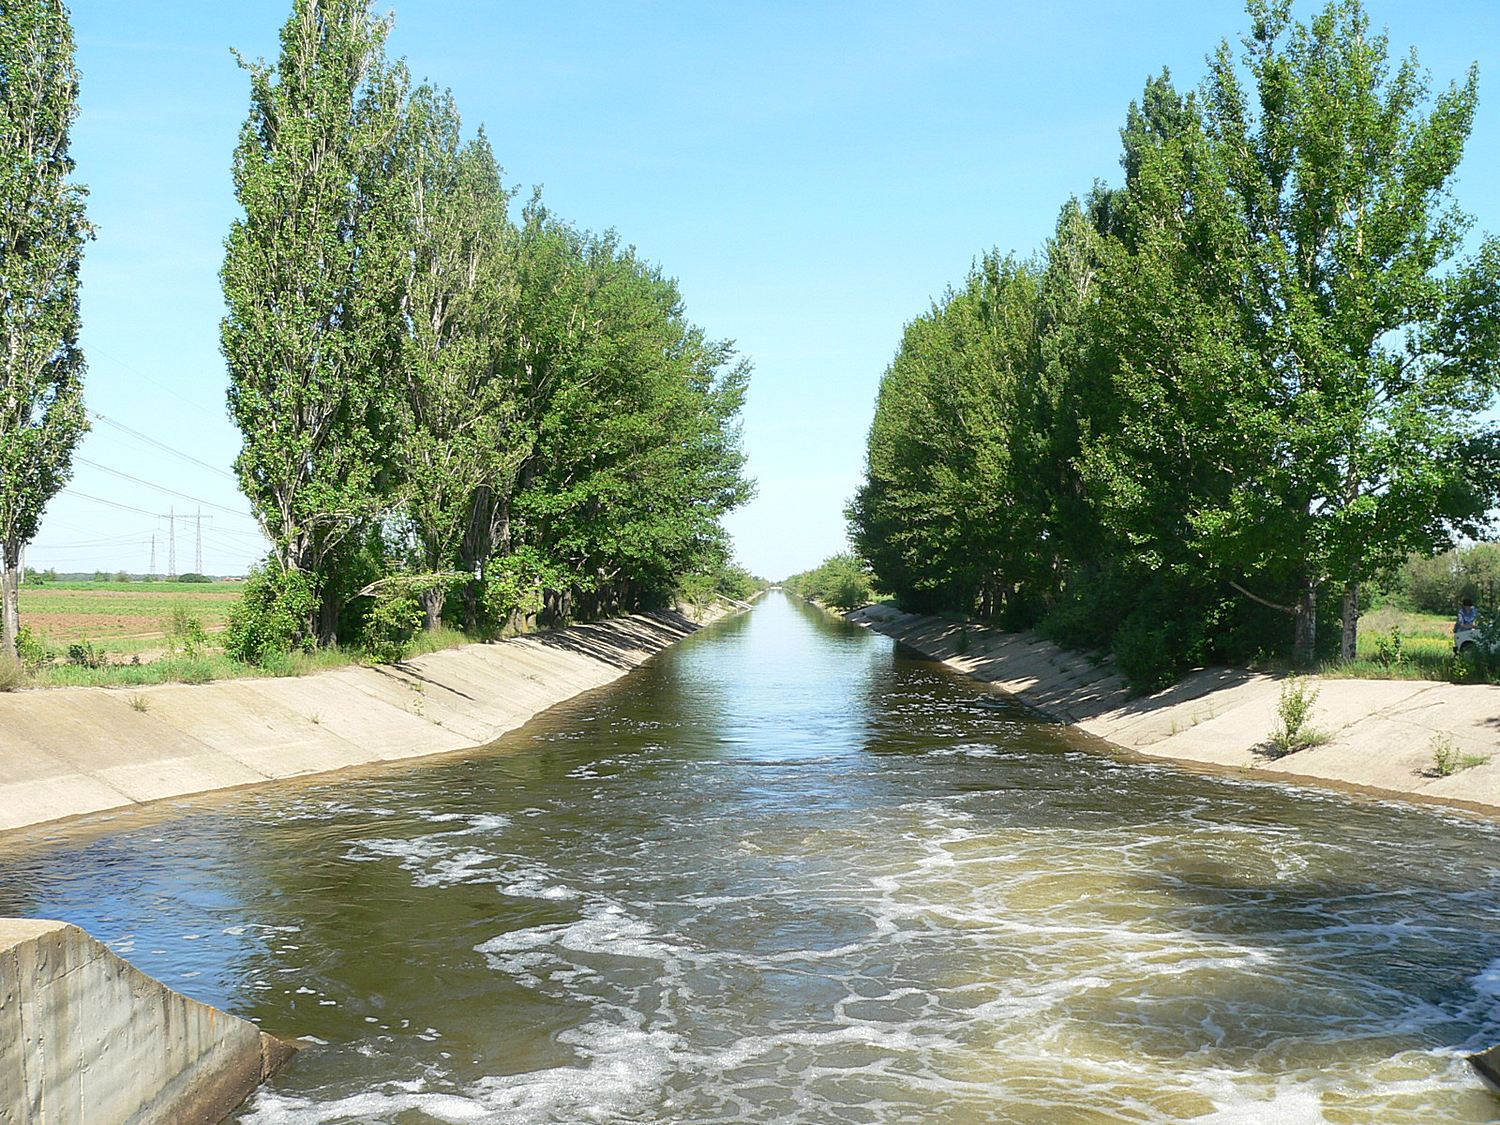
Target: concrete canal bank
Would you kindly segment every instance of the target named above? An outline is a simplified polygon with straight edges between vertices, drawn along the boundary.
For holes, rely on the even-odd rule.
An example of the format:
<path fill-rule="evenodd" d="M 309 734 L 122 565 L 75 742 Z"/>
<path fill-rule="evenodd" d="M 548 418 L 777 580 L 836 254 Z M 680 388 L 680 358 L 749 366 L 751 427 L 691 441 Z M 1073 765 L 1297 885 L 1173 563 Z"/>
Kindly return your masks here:
<path fill-rule="evenodd" d="M 307 677 L 224 681 L 203 685 L 60 689 L 0 694 L 0 831 L 191 794 L 481 746 L 557 703 L 615 680 L 662 649 L 729 611 L 717 606 L 692 619 L 678 613 L 651 613 L 433 653 L 398 666 L 350 667 Z"/>
<path fill-rule="evenodd" d="M 652 613 L 430 654 L 398 666 L 354 667 L 307 677 L 120 689 L 86 688 L 15 693 L 0 696 L 0 829 L 16 829 L 62 818 L 214 790 L 468 748 L 487 743 L 555 704 L 610 682 L 729 610 L 719 606 L 689 618 L 677 613 Z M 211 1125 L 223 1119 L 294 1050 L 239 1018 L 180 995 L 128 964 L 82 930 L 58 921 L 0 918 L 0 1125 Z"/>
<path fill-rule="evenodd" d="M 1500 685 L 1454 685 L 1427 681 L 1321 679 L 1312 724 L 1330 736 L 1328 743 L 1276 759 L 1263 752 L 1276 722 L 1281 682 L 1272 676 L 1233 669 L 1208 669 L 1193 673 L 1171 688 L 1147 697 L 1133 696 L 1122 678 L 1108 667 L 1038 637 L 899 612 L 890 606 L 872 605 L 847 615 L 849 620 L 889 636 L 965 675 L 993 685 L 1044 713 L 1113 744 L 1144 755 L 1299 782 L 1367 790 L 1462 806 L 1490 814 L 1500 813 Z M 1488 762 L 1441 778 L 1434 769 L 1434 748 L 1446 744 L 1459 754 L 1489 755 Z"/>
<path fill-rule="evenodd" d="M 12 1125 L 215 1125 L 293 1053 L 292 1047 L 260 1031 L 255 1025 L 178 994 L 129 965 L 79 928 L 56 921 L 0 919 L 0 1121 Z"/>

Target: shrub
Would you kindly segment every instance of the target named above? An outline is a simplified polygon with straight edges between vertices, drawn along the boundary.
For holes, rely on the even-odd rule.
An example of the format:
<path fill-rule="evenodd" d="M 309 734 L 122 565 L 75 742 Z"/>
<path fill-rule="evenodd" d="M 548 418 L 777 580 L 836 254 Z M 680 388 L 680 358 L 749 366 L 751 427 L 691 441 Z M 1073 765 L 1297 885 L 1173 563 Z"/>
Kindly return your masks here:
<path fill-rule="evenodd" d="M 1403 635 L 1399 624 L 1392 626 L 1388 636 L 1377 638 L 1374 658 L 1377 663 L 1387 668 L 1399 666 L 1404 661 L 1403 646 Z"/>
<path fill-rule="evenodd" d="M 1149 620 L 1150 615 L 1132 614 L 1115 634 L 1111 647 L 1116 664 L 1133 689 L 1141 693 L 1156 691 L 1171 685 L 1176 680 L 1178 669 L 1172 655 L 1174 649 L 1170 629 Z"/>
<path fill-rule="evenodd" d="M 1283 681 L 1277 711 L 1280 724 L 1270 735 L 1269 750 L 1272 756 L 1279 757 L 1324 744 L 1331 739 L 1328 734 L 1310 725 L 1310 720 L 1320 689 L 1302 677 L 1293 676 Z"/>
<path fill-rule="evenodd" d="M 17 690 L 24 686 L 26 681 L 26 672 L 21 662 L 7 654 L 0 654 L 0 692 L 7 692 Z"/>
<path fill-rule="evenodd" d="M 396 663 L 408 653 L 412 640 L 423 626 L 424 614 L 422 605 L 413 594 L 405 590 L 399 590 L 377 596 L 364 622 L 361 640 L 361 646 L 370 658 L 381 663 Z"/>
<path fill-rule="evenodd" d="M 1481 754 L 1463 753 L 1454 747 L 1451 736 L 1447 735 L 1435 735 L 1432 740 L 1433 760 L 1433 773 L 1440 777 L 1447 777 L 1464 770 L 1482 765 L 1489 761 L 1489 757 Z"/>
<path fill-rule="evenodd" d="M 24 671 L 34 673 L 53 661 L 54 653 L 50 646 L 27 626 L 21 626 L 17 636 L 17 645 L 19 658 Z"/>
<path fill-rule="evenodd" d="M 180 574 L 176 580 L 181 583 L 210 583 L 214 580 L 209 576 L 200 573 L 192 572 Z"/>
<path fill-rule="evenodd" d="M 546 588 L 567 585 L 567 575 L 533 548 L 522 548 L 494 561 L 487 572 L 482 596 L 481 610 L 484 623 L 491 628 L 499 628 L 515 618 L 525 618 L 539 613 L 544 608 L 544 592 Z"/>
<path fill-rule="evenodd" d="M 103 666 L 106 662 L 104 653 L 90 642 L 84 641 L 70 644 L 67 651 L 68 663 L 75 666 L 90 669 L 97 669 Z"/>
<path fill-rule="evenodd" d="M 177 605 L 172 608 L 169 619 L 163 624 L 170 652 L 191 659 L 200 658 L 208 643 L 208 637 L 201 620 L 182 605 Z"/>
<path fill-rule="evenodd" d="M 271 658 L 297 650 L 311 651 L 315 638 L 309 633 L 308 624 L 318 603 L 310 576 L 303 571 L 289 571 L 272 562 L 253 570 L 246 580 L 239 600 L 230 611 L 223 645 L 227 654 L 246 664 L 261 665 Z"/>

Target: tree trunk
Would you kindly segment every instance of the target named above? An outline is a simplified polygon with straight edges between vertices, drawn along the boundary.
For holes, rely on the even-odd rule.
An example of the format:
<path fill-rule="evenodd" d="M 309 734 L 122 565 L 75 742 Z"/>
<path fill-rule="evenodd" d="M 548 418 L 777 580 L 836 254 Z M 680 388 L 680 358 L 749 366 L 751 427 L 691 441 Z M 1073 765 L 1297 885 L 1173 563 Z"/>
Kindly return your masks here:
<path fill-rule="evenodd" d="M 446 598 L 446 591 L 442 586 L 422 591 L 420 598 L 424 614 L 424 629 L 428 632 L 435 632 L 441 624 L 441 617 Z"/>
<path fill-rule="evenodd" d="M 0 549 L 0 654 L 18 660 L 19 608 L 19 544 L 7 542 Z"/>
<path fill-rule="evenodd" d="M 1295 606 L 1294 621 L 1293 663 L 1300 668 L 1310 667 L 1314 660 L 1316 649 L 1317 603 L 1317 584 L 1312 580 L 1306 580 L 1301 594 Z"/>
<path fill-rule="evenodd" d="M 1351 582 L 1346 585 L 1343 595 L 1342 611 L 1341 657 L 1345 661 L 1355 660 L 1357 649 L 1358 622 L 1359 612 L 1359 583 Z"/>
<path fill-rule="evenodd" d="M 320 648 L 332 648 L 338 642 L 337 630 L 341 601 L 336 593 L 325 590 L 322 595 L 321 604 L 317 612 L 317 634 Z"/>

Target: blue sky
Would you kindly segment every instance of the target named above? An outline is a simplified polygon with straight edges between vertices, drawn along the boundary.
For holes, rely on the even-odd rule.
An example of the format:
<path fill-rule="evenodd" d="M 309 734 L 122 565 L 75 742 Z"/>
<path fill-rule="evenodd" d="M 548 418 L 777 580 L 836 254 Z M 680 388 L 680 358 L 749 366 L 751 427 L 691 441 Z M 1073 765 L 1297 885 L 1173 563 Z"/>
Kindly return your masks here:
<path fill-rule="evenodd" d="M 907 321 L 963 276 L 972 258 L 992 245 L 1029 253 L 1048 235 L 1061 202 L 1099 179 L 1118 181 L 1118 126 L 1149 75 L 1169 66 L 1181 87 L 1198 83 L 1207 51 L 1246 26 L 1238 0 L 1016 3 L 522 3 L 400 0 L 389 47 L 418 77 L 453 89 L 468 127 L 485 126 L 512 185 L 541 185 L 553 211 L 587 229 L 613 228 L 680 280 L 690 317 L 717 337 L 733 338 L 756 367 L 743 427 L 759 498 L 728 520 L 742 563 L 772 579 L 812 565 L 843 546 L 842 506 L 858 483 L 876 386 Z M 168 510 L 195 515 L 204 500 L 203 567 L 211 573 L 240 573 L 265 550 L 228 471 L 239 439 L 224 410 L 225 368 L 217 346 L 221 244 L 234 213 L 229 159 L 247 108 L 247 82 L 229 52 L 273 58 L 289 0 L 221 5 L 80 0 L 71 5 L 84 88 L 73 148 L 99 237 L 87 250 L 82 293 L 89 407 L 100 414 L 69 491 L 53 500 L 27 562 L 40 567 L 145 571 L 155 535 L 157 571 L 167 571 Z M 1500 3 L 1476 0 L 1431 4 L 1371 0 L 1367 7 L 1398 53 L 1413 45 L 1440 86 L 1480 62 L 1481 108 L 1456 190 L 1482 230 L 1500 229 Z M 178 522 L 176 569 L 194 568 L 195 523 Z"/>

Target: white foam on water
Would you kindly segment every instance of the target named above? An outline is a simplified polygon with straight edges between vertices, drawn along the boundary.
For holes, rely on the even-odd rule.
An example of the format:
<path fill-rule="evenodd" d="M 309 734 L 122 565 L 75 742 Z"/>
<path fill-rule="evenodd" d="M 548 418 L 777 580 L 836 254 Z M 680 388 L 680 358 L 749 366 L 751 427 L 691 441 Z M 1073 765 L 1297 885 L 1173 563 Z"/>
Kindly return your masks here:
<path fill-rule="evenodd" d="M 566 901 L 578 898 L 580 893 L 563 884 L 555 881 L 550 872 L 539 870 L 524 873 L 518 878 L 497 888 L 499 892 L 510 897 L 530 898 L 554 901 Z"/>
<path fill-rule="evenodd" d="M 991 744 L 965 743 L 951 746 L 938 747 L 925 752 L 925 757 L 938 759 L 951 758 L 990 759 L 1006 759 L 1015 760 L 1024 756 L 1013 752 L 1006 752 Z"/>

